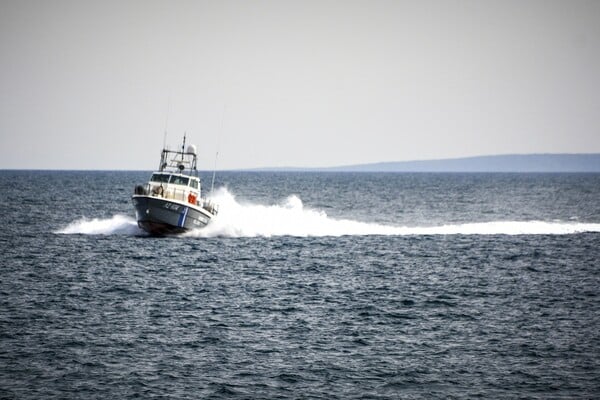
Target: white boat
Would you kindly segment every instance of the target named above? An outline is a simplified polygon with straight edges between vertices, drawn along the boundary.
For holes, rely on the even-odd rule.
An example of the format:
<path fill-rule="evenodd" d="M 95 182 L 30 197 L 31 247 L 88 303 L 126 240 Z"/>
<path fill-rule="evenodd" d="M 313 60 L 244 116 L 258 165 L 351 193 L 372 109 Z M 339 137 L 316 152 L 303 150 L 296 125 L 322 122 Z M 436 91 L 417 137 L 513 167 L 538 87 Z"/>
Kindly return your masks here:
<path fill-rule="evenodd" d="M 196 147 L 192 145 L 185 148 L 185 137 L 180 151 L 174 151 L 163 148 L 159 168 L 152 174 L 149 182 L 145 185 L 136 186 L 132 198 L 138 226 L 145 231 L 154 235 L 176 234 L 206 226 L 217 213 L 217 207 L 202 195 L 200 178 L 196 167 L 197 159 Z"/>

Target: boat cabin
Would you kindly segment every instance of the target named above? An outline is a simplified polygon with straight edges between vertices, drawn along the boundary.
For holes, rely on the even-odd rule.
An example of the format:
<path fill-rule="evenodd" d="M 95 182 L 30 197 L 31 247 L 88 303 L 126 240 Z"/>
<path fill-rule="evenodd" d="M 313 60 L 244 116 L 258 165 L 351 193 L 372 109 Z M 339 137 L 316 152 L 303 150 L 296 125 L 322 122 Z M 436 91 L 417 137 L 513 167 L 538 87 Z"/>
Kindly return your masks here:
<path fill-rule="evenodd" d="M 156 172 L 152 174 L 149 184 L 151 192 L 154 195 L 166 198 L 197 204 L 200 197 L 200 182 L 199 177 L 174 173 L 162 172 Z"/>

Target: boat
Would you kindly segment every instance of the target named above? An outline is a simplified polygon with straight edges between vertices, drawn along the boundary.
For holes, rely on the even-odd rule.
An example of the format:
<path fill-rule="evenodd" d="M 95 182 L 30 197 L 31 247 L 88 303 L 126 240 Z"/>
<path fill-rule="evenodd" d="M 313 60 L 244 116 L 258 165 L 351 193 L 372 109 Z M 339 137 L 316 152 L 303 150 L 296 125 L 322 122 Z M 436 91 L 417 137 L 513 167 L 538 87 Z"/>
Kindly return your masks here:
<path fill-rule="evenodd" d="M 197 146 L 191 145 L 185 148 L 185 136 L 180 150 L 170 150 L 163 146 L 159 167 L 157 171 L 153 172 L 148 183 L 135 186 L 132 201 L 135 210 L 137 223 L 140 228 L 152 235 L 164 235 L 177 234 L 191 230 L 205 227 L 218 212 L 218 207 L 202 195 L 200 175 L 197 170 Z"/>

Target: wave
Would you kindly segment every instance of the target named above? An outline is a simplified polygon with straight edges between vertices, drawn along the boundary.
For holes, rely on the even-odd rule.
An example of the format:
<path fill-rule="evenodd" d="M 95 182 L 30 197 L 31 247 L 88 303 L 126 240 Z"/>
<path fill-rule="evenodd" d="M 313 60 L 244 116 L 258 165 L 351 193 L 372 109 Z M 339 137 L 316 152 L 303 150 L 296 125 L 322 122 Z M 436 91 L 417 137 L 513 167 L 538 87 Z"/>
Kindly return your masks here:
<path fill-rule="evenodd" d="M 184 237 L 262 237 L 285 236 L 310 237 L 353 235 L 357 236 L 374 235 L 412 236 L 425 235 L 560 235 L 587 232 L 600 232 L 600 223 L 593 223 L 546 221 L 503 221 L 479 222 L 420 227 L 398 226 L 364 222 L 347 219 L 330 218 L 324 211 L 305 207 L 301 199 L 295 195 L 291 195 L 279 203 L 270 205 L 256 204 L 237 200 L 235 196 L 225 188 L 220 188 L 215 193 L 212 200 L 220 206 L 219 214 L 204 228 L 187 232 Z M 107 219 L 91 219 L 83 218 L 73 222 L 56 233 L 71 234 L 108 235 L 114 234 L 141 235 L 145 233 L 138 228 L 134 218 L 123 215 L 115 215 Z"/>

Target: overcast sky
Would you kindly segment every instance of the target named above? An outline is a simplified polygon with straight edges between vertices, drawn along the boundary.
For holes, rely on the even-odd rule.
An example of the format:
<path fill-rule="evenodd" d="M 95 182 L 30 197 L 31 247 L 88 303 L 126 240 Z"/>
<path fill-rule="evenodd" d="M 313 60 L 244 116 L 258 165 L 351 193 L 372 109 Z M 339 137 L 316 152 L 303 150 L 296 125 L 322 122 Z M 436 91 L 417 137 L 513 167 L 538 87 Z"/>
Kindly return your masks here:
<path fill-rule="evenodd" d="M 184 132 L 199 148 L 201 169 L 212 169 L 218 149 L 218 169 L 276 166 L 308 167 L 513 153 L 600 152 L 600 1 L 482 1 L 79 1 L 2 1 L 0 8 L 0 168 L 85 169 L 154 169 L 157 165 L 166 125 L 171 148 L 178 144 Z"/>

